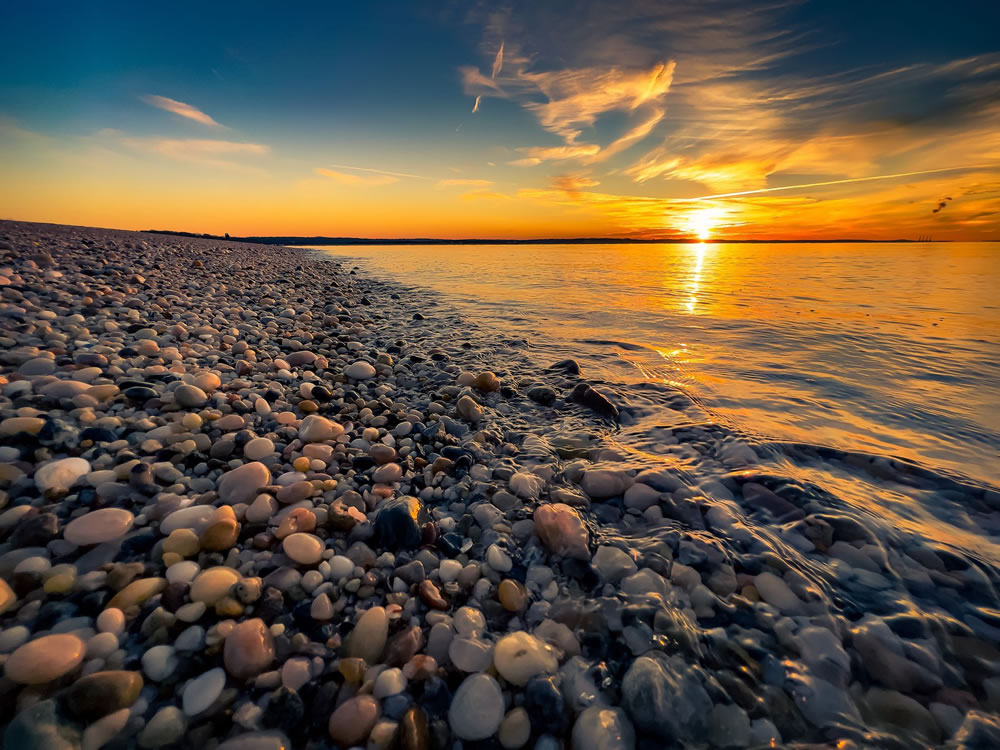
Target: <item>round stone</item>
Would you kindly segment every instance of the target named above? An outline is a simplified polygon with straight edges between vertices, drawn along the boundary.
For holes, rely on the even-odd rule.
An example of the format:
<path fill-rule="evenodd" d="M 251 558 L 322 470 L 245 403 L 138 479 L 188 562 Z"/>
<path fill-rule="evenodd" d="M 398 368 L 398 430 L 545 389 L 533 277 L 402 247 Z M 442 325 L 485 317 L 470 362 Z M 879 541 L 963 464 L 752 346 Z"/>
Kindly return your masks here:
<path fill-rule="evenodd" d="M 114 608 L 103 610 L 96 619 L 97 630 L 101 632 L 106 632 L 114 634 L 118 634 L 124 631 L 125 623 L 125 618 L 124 614 L 121 610 Z"/>
<path fill-rule="evenodd" d="M 372 378 L 376 375 L 376 370 L 370 363 L 359 360 L 346 367 L 344 371 L 344 375 L 349 378 L 357 380 L 364 380 Z"/>
<path fill-rule="evenodd" d="M 274 443 L 270 439 L 263 437 L 258 437 L 249 441 L 243 448 L 244 457 L 252 461 L 258 461 L 272 455 L 275 451 Z"/>
<path fill-rule="evenodd" d="M 463 740 L 483 740 L 491 736 L 497 731 L 504 716 L 504 703 L 503 694 L 497 681 L 488 674 L 476 674 L 465 678 L 455 693 L 448 714 L 449 724 L 454 735 Z"/>
<path fill-rule="evenodd" d="M 295 562 L 301 565 L 312 565 L 318 563 L 322 558 L 325 543 L 320 538 L 312 534 L 301 532 L 291 534 L 284 539 L 282 546 L 284 553 Z"/>
<path fill-rule="evenodd" d="M 335 743 L 345 748 L 357 745 L 364 745 L 379 716 L 379 709 L 377 701 L 370 695 L 362 695 L 348 699 L 333 712 L 329 719 L 328 728 L 331 737 Z"/>
<path fill-rule="evenodd" d="M 200 388 L 194 385 L 182 384 L 173 391 L 176 403 L 185 408 L 195 408 L 204 406 L 208 399 L 207 394 Z"/>
<path fill-rule="evenodd" d="M 596 705 L 591 705 L 579 714 L 572 731 L 572 750 L 635 750 L 635 732 L 623 709 Z"/>
<path fill-rule="evenodd" d="M 151 648 L 143 654 L 142 661 L 143 672 L 152 680 L 158 682 L 165 680 L 172 674 L 179 664 L 174 647 L 169 645 L 158 645 Z"/>
<path fill-rule="evenodd" d="M 66 540 L 78 546 L 87 546 L 112 541 L 121 537 L 132 527 L 134 519 L 133 514 L 127 510 L 119 508 L 105 508 L 92 511 L 71 521 L 65 528 L 63 535 Z"/>
<path fill-rule="evenodd" d="M 32 685 L 39 685 L 51 682 L 74 670 L 83 660 L 86 648 L 84 642 L 77 636 L 66 634 L 54 634 L 41 637 L 22 645 L 13 652 L 5 663 L 5 674 L 11 680 L 18 683 Z"/>
<path fill-rule="evenodd" d="M 238 679 L 245 679 L 256 676 L 270 667 L 275 657 L 274 639 L 269 629 L 261 618 L 254 618 L 237 624 L 226 638 L 223 651 L 225 669 L 230 675 Z"/>
<path fill-rule="evenodd" d="M 91 471 L 90 463 L 83 458 L 73 457 L 53 461 L 42 466 L 36 471 L 34 477 L 37 488 L 42 492 L 51 491 L 68 491 L 78 480 Z"/>
<path fill-rule="evenodd" d="M 202 602 L 209 606 L 213 605 L 229 593 L 232 587 L 242 579 L 237 571 L 231 568 L 223 566 L 216 566 L 202 571 L 194 580 L 190 589 L 190 597 L 193 602 Z"/>
<path fill-rule="evenodd" d="M 494 655 L 494 664 L 499 674 L 510 683 L 517 685 L 524 685 L 533 677 L 540 674 L 553 673 L 558 669 L 558 661 L 551 647 L 529 633 L 521 631 L 506 635 L 497 643 Z"/>

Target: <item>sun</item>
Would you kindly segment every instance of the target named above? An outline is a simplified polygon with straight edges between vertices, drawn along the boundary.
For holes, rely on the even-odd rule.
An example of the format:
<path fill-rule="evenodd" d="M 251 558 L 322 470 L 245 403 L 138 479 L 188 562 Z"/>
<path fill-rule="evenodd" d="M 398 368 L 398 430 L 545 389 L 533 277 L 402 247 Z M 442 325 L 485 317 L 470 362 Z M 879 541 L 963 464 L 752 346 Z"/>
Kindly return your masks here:
<path fill-rule="evenodd" d="M 713 229 L 719 224 L 720 212 L 717 208 L 706 208 L 692 212 L 688 217 L 686 223 L 686 228 L 688 232 L 694 235 L 701 241 L 705 241 L 709 239 Z"/>

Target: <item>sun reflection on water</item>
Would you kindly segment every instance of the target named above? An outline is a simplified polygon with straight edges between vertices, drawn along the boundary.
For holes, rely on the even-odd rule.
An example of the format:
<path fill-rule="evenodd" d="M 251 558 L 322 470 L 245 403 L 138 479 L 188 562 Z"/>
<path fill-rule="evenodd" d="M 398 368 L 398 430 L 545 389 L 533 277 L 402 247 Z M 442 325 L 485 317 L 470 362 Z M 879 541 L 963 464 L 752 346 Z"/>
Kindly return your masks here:
<path fill-rule="evenodd" d="M 705 243 L 702 242 L 692 246 L 695 254 L 695 264 L 691 276 L 689 286 L 689 298 L 685 305 L 686 308 L 689 313 L 694 313 L 696 305 L 698 301 L 698 295 L 700 288 L 702 268 L 707 247 Z"/>

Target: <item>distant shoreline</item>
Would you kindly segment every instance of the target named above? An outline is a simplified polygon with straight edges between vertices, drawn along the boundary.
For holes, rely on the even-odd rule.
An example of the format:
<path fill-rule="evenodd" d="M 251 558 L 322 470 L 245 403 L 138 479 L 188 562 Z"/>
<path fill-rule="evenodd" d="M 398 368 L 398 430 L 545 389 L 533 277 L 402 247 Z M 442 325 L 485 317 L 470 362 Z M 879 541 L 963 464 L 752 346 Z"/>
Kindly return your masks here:
<path fill-rule="evenodd" d="M 383 238 L 275 236 L 225 236 L 178 231 L 149 229 L 141 232 L 151 234 L 274 245 L 297 246 L 309 245 L 332 246 L 402 245 L 536 245 L 575 244 L 579 245 L 596 244 L 701 244 L 705 243 L 748 244 L 827 244 L 862 243 L 873 244 L 896 243 L 920 243 L 920 240 L 906 239 L 879 240 L 848 238 L 800 240 L 796 239 L 723 239 L 704 241 L 695 239 L 673 238 L 652 239 L 630 238 L 603 238 L 599 237 L 510 239 L 472 238 L 454 239 L 432 238 Z M 933 242 L 952 242 L 952 240 L 937 240 Z"/>

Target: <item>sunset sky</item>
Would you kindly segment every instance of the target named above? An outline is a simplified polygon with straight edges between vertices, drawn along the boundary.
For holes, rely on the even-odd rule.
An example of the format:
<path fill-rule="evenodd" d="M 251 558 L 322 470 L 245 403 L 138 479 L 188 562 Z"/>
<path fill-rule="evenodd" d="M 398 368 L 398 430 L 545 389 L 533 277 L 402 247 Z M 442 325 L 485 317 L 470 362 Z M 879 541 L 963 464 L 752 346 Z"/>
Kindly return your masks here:
<path fill-rule="evenodd" d="M 260 4 L 17 3 L 5 9 L 0 43 L 0 218 L 139 229 L 158 228 L 240 235 L 316 235 L 382 237 L 566 237 L 579 236 L 813 238 L 819 237 L 1000 239 L 1000 4 L 981 2 L 682 2 L 368 3 Z"/>

